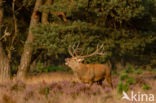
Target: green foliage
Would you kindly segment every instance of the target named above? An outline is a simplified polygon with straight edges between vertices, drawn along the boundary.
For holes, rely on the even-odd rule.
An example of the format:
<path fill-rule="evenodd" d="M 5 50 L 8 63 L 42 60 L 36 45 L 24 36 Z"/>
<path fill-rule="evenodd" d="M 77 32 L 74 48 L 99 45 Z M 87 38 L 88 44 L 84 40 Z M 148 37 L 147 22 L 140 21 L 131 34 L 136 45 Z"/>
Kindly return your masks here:
<path fill-rule="evenodd" d="M 153 73 L 156 73 L 156 68 L 149 68 L 148 70 Z"/>
<path fill-rule="evenodd" d="M 64 68 L 52 65 L 51 66 L 44 68 L 43 67 L 43 72 L 50 72 L 63 71 L 65 72 L 65 69 Z"/>
<path fill-rule="evenodd" d="M 18 91 L 26 88 L 26 85 L 22 83 L 17 83 L 13 85 L 12 85 L 10 89 L 12 91 Z"/>
<path fill-rule="evenodd" d="M 122 93 L 124 90 L 125 92 L 128 91 L 129 86 L 134 85 L 136 82 L 135 78 L 129 74 L 135 73 L 134 72 L 134 68 L 132 66 L 128 66 L 128 68 L 121 71 L 120 74 L 120 78 L 117 90 L 119 92 L 117 93 Z"/>
<path fill-rule="evenodd" d="M 149 90 L 153 88 L 149 85 L 147 84 L 146 84 L 144 84 L 142 88 L 144 89 L 142 90 Z"/>
<path fill-rule="evenodd" d="M 23 1 L 23 5 L 21 6 L 27 7 L 27 8 L 34 5 L 36 0 L 23 0 L 22 3 Z"/>
<path fill-rule="evenodd" d="M 11 68 L 11 74 L 13 75 L 17 73 L 18 69 L 15 65 L 12 65 Z"/>
<path fill-rule="evenodd" d="M 108 0 L 110 1 L 102 0 L 91 0 L 88 8 L 88 0 L 78 0 L 74 1 L 66 0 L 56 0 L 54 4 L 48 7 L 44 6 L 40 8 L 42 12 L 42 8 L 46 9 L 52 13 L 52 15 L 50 19 L 50 23 L 45 25 L 41 24 L 37 25 L 36 27 L 32 29 L 33 33 L 35 36 L 35 41 L 34 46 L 38 51 L 38 48 L 42 48 L 48 50 L 48 55 L 55 55 L 57 60 L 58 57 L 59 59 L 59 55 L 68 55 L 67 48 L 71 45 L 80 43 L 80 47 L 83 50 L 87 50 L 88 47 L 89 54 L 96 49 L 96 44 L 104 44 L 105 48 L 106 55 L 100 58 L 96 57 L 87 59 L 87 62 L 93 62 L 98 61 L 102 63 L 106 62 L 106 58 L 110 58 L 113 55 L 126 56 L 130 57 L 138 55 L 142 52 L 143 53 L 147 45 L 153 43 L 156 39 L 154 36 L 155 32 L 149 30 L 150 25 L 151 21 L 151 16 L 149 12 L 153 1 L 143 0 L 132 0 L 134 1 L 129 0 L 125 1 L 117 0 Z M 57 12 L 62 12 L 66 14 L 67 22 L 62 21 L 61 17 L 57 17 Z M 145 22 L 148 21 L 148 26 Z"/>
<path fill-rule="evenodd" d="M 113 75 L 117 74 L 117 70 L 115 69 L 113 69 L 111 73 L 113 74 L 111 75 Z"/>
<path fill-rule="evenodd" d="M 33 72 L 35 72 L 39 73 L 43 72 L 43 69 L 44 65 L 43 67 L 44 64 L 40 62 L 39 61 L 36 65 L 36 67 Z"/>
<path fill-rule="evenodd" d="M 70 70 L 68 69 L 63 68 L 65 67 L 51 65 L 47 67 L 45 67 L 44 68 L 43 63 L 37 63 L 37 65 L 36 70 L 35 68 L 33 72 L 39 73 L 46 72 L 52 72 L 61 71 L 66 72 L 70 72 Z"/>
<path fill-rule="evenodd" d="M 48 87 L 43 87 L 45 88 L 40 88 L 39 93 L 45 95 L 45 97 L 48 97 L 49 91 L 50 93 L 50 88 Z"/>
<path fill-rule="evenodd" d="M 128 65 L 128 67 L 123 70 L 122 73 L 133 73 L 135 71 L 132 65 Z"/>
<path fill-rule="evenodd" d="M 119 92 L 120 94 L 124 91 L 127 92 L 128 90 L 128 85 L 121 82 L 118 84 L 117 92 L 118 90 L 118 94 Z"/>
<path fill-rule="evenodd" d="M 133 77 L 129 77 L 128 79 L 127 77 L 126 84 L 131 85 L 136 83 L 135 78 Z"/>
<path fill-rule="evenodd" d="M 139 75 L 144 73 L 142 71 L 141 69 L 140 69 L 136 69 L 135 73 Z"/>
<path fill-rule="evenodd" d="M 18 85 L 16 84 L 12 86 L 11 89 L 11 90 L 18 91 Z"/>
<path fill-rule="evenodd" d="M 128 78 L 129 78 L 128 74 L 124 73 L 123 72 L 120 76 L 120 80 L 124 80 Z"/>
<path fill-rule="evenodd" d="M 33 44 L 34 48 L 33 55 L 32 59 L 37 57 L 39 51 L 43 52 L 38 60 L 39 61 L 44 61 L 40 64 L 37 64 L 37 72 L 43 72 L 43 67 L 45 72 L 51 71 L 50 67 L 45 68 L 46 61 L 51 61 L 52 64 L 61 65 L 66 57 L 69 57 L 67 50 L 69 46 L 80 43 L 80 47 L 83 51 L 82 55 L 84 55 L 88 52 L 89 53 L 93 52 L 96 48 L 96 44 L 104 44 L 104 52 L 107 54 L 103 56 L 94 56 L 86 59 L 85 63 L 89 63 L 93 62 L 104 63 L 113 56 L 114 58 L 119 57 L 125 57 L 128 59 L 134 57 L 140 60 L 144 60 L 148 61 L 148 59 L 142 59 L 146 56 L 150 57 L 155 58 L 155 50 L 154 46 L 156 39 L 155 35 L 156 33 L 156 24 L 155 20 L 156 14 L 156 0 L 55 0 L 51 6 L 42 5 L 40 8 L 36 8 L 42 12 L 39 15 L 43 12 L 50 13 L 48 20 L 49 20 L 49 24 L 39 24 L 34 27 L 36 28 L 31 28 L 33 32 L 35 41 Z M 16 73 L 18 66 L 20 62 L 20 58 L 23 51 L 24 44 L 27 37 L 29 26 L 30 21 L 34 5 L 36 0 L 24 0 L 21 2 L 20 0 L 16 0 L 15 5 L 15 14 L 17 21 L 17 37 L 14 32 L 15 31 L 14 22 L 12 15 L 12 2 L 8 1 L 4 1 L 4 10 L 3 25 L 1 35 L 7 27 L 8 29 L 7 31 L 12 35 L 5 40 L 2 40 L 3 47 L 8 54 L 11 50 L 11 63 L 12 73 Z M 62 21 L 62 16 L 57 15 L 58 12 L 63 12 L 67 18 L 67 22 Z M 125 72 L 130 72 L 129 70 L 125 70 Z M 16 37 L 13 43 L 14 36 Z M 48 59 L 41 58 L 43 57 L 48 58 Z M 142 72 L 138 72 L 139 74 Z"/>
<path fill-rule="evenodd" d="M 133 65 L 128 65 L 128 67 L 126 69 L 122 70 L 121 75 L 122 77 L 122 74 L 125 75 L 130 73 L 134 73 L 139 75 L 142 74 L 143 74 L 142 69 L 138 69 L 132 66 Z"/>

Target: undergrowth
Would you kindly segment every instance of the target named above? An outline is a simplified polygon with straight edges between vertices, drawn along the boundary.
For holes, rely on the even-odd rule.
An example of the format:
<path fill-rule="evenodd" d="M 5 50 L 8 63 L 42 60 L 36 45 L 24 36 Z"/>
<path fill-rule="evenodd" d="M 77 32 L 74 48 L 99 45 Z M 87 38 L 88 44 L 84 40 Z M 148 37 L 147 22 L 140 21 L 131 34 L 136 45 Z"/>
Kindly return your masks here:
<path fill-rule="evenodd" d="M 136 81 L 135 76 L 134 74 L 139 75 L 143 74 L 143 73 L 142 69 L 139 69 L 134 67 L 130 65 L 129 66 L 121 71 L 119 75 L 120 75 L 120 78 L 119 83 L 117 89 L 118 93 L 120 93 L 120 95 L 123 91 L 127 92 L 128 91 L 130 86 L 133 87 L 136 85 Z M 150 85 L 146 84 L 145 83 L 142 87 L 143 90 L 148 90 L 152 89 Z"/>

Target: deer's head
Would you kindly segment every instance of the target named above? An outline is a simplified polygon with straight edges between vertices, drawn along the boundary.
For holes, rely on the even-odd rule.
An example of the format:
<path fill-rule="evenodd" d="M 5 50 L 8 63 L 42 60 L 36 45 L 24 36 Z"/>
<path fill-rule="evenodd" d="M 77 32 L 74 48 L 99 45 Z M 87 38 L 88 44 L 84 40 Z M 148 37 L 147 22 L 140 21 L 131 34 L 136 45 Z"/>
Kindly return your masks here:
<path fill-rule="evenodd" d="M 82 56 L 77 55 L 78 45 L 77 45 L 76 49 L 74 45 L 73 48 L 72 46 L 73 52 L 71 51 L 71 47 L 68 47 L 68 51 L 71 57 L 72 58 L 66 58 L 65 61 L 66 63 L 65 64 L 72 68 L 74 65 L 78 65 L 80 63 L 85 59 L 81 57 Z"/>
<path fill-rule="evenodd" d="M 87 54 L 82 56 L 81 54 L 83 53 L 81 51 L 81 53 L 79 56 L 77 52 L 77 51 L 81 49 L 77 48 L 80 46 L 78 44 L 75 49 L 75 46 L 71 47 L 68 48 L 68 51 L 71 57 L 72 58 L 66 58 L 65 61 L 66 63 L 65 64 L 72 68 L 73 67 L 76 65 L 80 65 L 78 64 L 81 63 L 83 60 L 84 62 L 84 59 L 91 56 L 99 54 L 97 55 L 103 55 L 104 53 L 103 54 L 104 49 L 103 45 L 99 46 L 98 44 L 96 50 L 92 53 L 90 54 L 89 55 L 87 50 Z M 73 49 L 73 52 L 70 50 Z"/>

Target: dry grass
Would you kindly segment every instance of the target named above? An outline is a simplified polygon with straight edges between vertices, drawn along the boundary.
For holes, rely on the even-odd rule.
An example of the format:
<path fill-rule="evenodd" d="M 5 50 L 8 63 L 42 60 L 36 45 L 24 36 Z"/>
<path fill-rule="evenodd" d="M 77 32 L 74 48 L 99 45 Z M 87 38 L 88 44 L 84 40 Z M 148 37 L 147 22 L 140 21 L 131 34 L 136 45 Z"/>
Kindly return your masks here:
<path fill-rule="evenodd" d="M 91 86 L 90 86 L 83 84 L 73 82 L 65 81 L 57 82 L 53 82 L 49 84 L 43 83 L 44 82 L 37 84 L 26 84 L 19 81 L 14 82 L 10 83 L 0 84 L 0 103 L 132 103 L 126 100 L 121 100 L 122 94 L 118 94 L 116 89 L 118 84 L 119 77 L 116 75 L 114 75 L 113 78 L 113 84 L 115 88 L 112 90 L 110 86 L 106 83 L 104 82 L 103 86 L 102 87 L 95 84 Z M 152 73 L 147 73 L 145 77 L 144 75 L 146 74 L 139 75 L 141 76 L 139 77 L 136 76 L 137 79 L 141 81 L 147 81 L 150 86 L 151 84 L 152 88 L 151 90 L 144 90 L 141 88 L 142 82 L 137 82 L 128 92 L 128 94 L 129 96 L 132 89 L 135 93 L 139 92 L 144 93 L 151 93 L 155 95 L 156 97 L 156 75 Z M 138 102 L 132 102 L 135 103 L 140 103 Z M 154 103 L 156 102 L 156 98 L 155 101 Z M 144 102 L 147 103 L 149 102 Z"/>

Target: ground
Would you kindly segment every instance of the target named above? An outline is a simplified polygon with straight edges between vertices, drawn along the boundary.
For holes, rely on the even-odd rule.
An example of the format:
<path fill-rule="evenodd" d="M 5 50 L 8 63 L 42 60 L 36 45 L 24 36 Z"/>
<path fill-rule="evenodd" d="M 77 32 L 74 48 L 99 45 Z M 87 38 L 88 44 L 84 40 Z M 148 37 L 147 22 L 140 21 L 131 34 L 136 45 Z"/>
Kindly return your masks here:
<path fill-rule="evenodd" d="M 122 99 L 123 93 L 122 95 L 121 89 L 126 90 L 125 88 L 120 87 L 119 83 L 121 82 L 126 83 L 126 80 L 122 78 L 120 73 L 116 74 L 113 74 L 112 79 L 114 89 L 111 89 L 109 85 L 108 85 L 106 81 L 104 81 L 102 86 L 99 86 L 95 84 L 91 86 L 84 84 L 77 83 L 68 81 L 54 82 L 50 84 L 47 84 L 43 82 L 38 84 L 28 85 L 20 81 L 18 81 L 10 83 L 0 84 L 0 103 L 152 103 L 156 103 L 156 74 L 155 72 L 143 71 L 143 73 L 137 73 L 139 74 L 131 73 L 130 72 L 129 76 L 133 76 L 135 80 L 135 82 L 129 82 L 127 83 L 132 83 L 128 86 L 128 90 L 127 92 L 125 91 L 130 98 L 131 98 L 131 94 L 132 90 L 135 94 L 137 94 L 136 98 L 142 95 L 143 94 L 147 94 L 148 98 L 150 97 L 150 94 L 154 95 L 155 97 L 153 102 L 150 102 L 148 99 L 146 102 L 146 97 L 142 98 L 145 100 L 141 101 L 129 101 L 125 99 L 123 101 Z"/>

